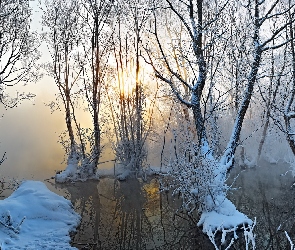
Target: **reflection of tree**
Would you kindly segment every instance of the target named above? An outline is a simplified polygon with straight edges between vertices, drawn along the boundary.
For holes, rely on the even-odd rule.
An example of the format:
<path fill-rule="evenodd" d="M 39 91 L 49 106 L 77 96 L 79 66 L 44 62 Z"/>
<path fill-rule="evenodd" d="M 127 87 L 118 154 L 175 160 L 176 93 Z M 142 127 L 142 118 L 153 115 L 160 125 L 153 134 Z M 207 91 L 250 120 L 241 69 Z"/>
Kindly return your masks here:
<path fill-rule="evenodd" d="M 127 182 L 120 182 L 117 189 L 115 189 L 116 207 L 115 213 L 116 221 L 118 224 L 118 246 L 120 246 L 120 249 L 142 249 L 144 246 L 144 241 L 147 235 L 143 235 L 142 229 L 144 225 L 143 209 L 144 199 L 142 192 L 140 182 L 136 179 L 131 179 Z"/>
<path fill-rule="evenodd" d="M 97 250 L 100 244 L 99 237 L 99 228 L 101 211 L 100 210 L 101 206 L 100 201 L 100 196 L 98 195 L 97 188 L 98 183 L 94 181 L 89 181 L 87 182 L 78 182 L 74 184 L 62 185 L 58 185 L 66 188 L 70 195 L 70 199 L 75 208 L 76 212 L 77 212 L 81 215 L 82 219 L 81 223 L 78 229 L 78 233 L 73 236 L 73 242 L 74 246 L 78 247 L 87 246 Z"/>
<path fill-rule="evenodd" d="M 145 183 L 143 183 L 136 179 L 131 179 L 126 182 L 120 182 L 115 190 L 116 204 L 116 208 L 114 213 L 114 217 L 118 226 L 116 234 L 118 237 L 117 248 L 112 249 L 201 249 L 211 250 L 211 246 L 207 238 L 196 225 L 186 218 L 181 216 L 175 216 L 174 211 L 178 208 L 180 203 L 168 193 L 160 193 L 159 188 L 159 183 L 155 178 Z"/>
<path fill-rule="evenodd" d="M 295 235 L 294 230 L 295 220 L 294 216 L 295 206 L 294 192 L 291 188 L 293 180 L 290 175 L 280 175 L 288 170 L 284 166 L 276 165 L 269 165 L 254 169 L 250 169 L 240 174 L 240 175 L 235 186 L 241 187 L 238 193 L 234 193 L 232 196 L 234 202 L 239 210 L 247 214 L 251 217 L 257 217 L 257 223 L 255 231 L 256 237 L 256 245 L 257 249 L 289 249 L 289 244 L 285 235 L 284 231 L 287 231 L 290 237 L 294 240 Z"/>
<path fill-rule="evenodd" d="M 72 237 L 73 242 L 73 246 L 83 249 L 106 249 L 110 250 L 115 249 L 187 249 L 211 250 L 211 246 L 209 241 L 195 224 L 186 217 L 179 214 L 175 216 L 174 212 L 179 206 L 179 201 L 169 193 L 159 193 L 159 182 L 154 179 L 144 183 L 137 179 L 130 179 L 125 182 L 119 182 L 108 178 L 102 179 L 98 182 L 92 181 L 83 182 L 72 184 L 59 184 L 58 187 L 66 188 L 70 195 L 70 199 L 76 210 L 82 217 L 81 225 L 79 226 L 77 234 Z"/>
<path fill-rule="evenodd" d="M 197 227 L 195 222 L 188 217 L 187 214 L 180 211 L 174 212 L 181 206 L 181 200 L 176 197 L 174 197 L 168 192 L 159 192 L 159 181 L 153 178 L 151 181 L 143 186 L 147 200 L 144 206 L 145 214 L 152 225 L 152 229 L 154 242 L 154 249 L 196 249 L 200 250 L 205 249 L 207 250 L 214 249 L 208 238 L 202 233 L 201 229 Z"/>

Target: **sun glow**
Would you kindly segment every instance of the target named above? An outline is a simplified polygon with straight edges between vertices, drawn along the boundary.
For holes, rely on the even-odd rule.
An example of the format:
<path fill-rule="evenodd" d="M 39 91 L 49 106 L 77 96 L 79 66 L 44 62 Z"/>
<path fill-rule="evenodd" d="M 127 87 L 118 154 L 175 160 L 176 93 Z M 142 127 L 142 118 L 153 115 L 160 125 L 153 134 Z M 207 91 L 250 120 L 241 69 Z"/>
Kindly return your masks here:
<path fill-rule="evenodd" d="M 136 84 L 136 78 L 130 73 L 126 71 L 121 71 L 123 72 L 119 72 L 117 78 L 118 87 L 120 95 L 122 98 L 131 97 L 135 90 Z"/>
<path fill-rule="evenodd" d="M 117 82 L 117 86 L 121 97 L 125 98 L 130 97 L 135 94 L 136 85 L 136 81 L 138 81 L 138 84 L 142 87 L 146 81 L 150 82 L 153 71 L 150 65 L 145 64 L 147 63 L 141 62 L 140 65 L 138 75 L 136 78 L 136 68 L 134 64 L 132 62 L 131 65 L 126 69 L 122 69 L 118 72 L 116 80 Z"/>

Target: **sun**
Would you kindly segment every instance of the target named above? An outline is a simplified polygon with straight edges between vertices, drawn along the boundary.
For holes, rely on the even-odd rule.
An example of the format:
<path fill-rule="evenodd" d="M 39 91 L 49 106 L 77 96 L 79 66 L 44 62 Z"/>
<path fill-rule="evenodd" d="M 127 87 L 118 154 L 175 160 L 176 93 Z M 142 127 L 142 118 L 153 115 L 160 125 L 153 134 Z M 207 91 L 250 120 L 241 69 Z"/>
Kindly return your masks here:
<path fill-rule="evenodd" d="M 150 66 L 145 64 L 147 63 L 141 62 L 137 76 L 136 74 L 136 67 L 134 63 L 130 63 L 130 65 L 124 69 L 120 69 L 118 73 L 116 79 L 118 91 L 119 91 L 121 98 L 129 98 L 133 96 L 136 90 L 136 85 L 138 84 L 142 86 L 142 85 L 148 78 L 150 81 L 150 75 L 152 75 L 153 71 Z"/>
<path fill-rule="evenodd" d="M 120 94 L 121 98 L 127 98 L 132 96 L 135 90 L 136 86 L 136 79 L 131 72 L 127 71 L 122 71 L 118 73 L 117 78 L 118 89 Z"/>

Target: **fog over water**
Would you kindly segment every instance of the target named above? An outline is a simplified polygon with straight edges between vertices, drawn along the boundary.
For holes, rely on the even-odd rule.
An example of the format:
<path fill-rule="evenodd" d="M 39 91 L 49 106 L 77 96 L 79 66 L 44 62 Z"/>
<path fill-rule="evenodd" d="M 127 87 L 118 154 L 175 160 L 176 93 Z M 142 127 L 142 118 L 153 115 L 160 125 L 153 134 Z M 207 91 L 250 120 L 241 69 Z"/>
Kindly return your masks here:
<path fill-rule="evenodd" d="M 0 121 L 0 157 L 6 152 L 7 159 L 0 167 L 0 176 L 22 179 L 30 179 L 43 180 L 55 175 L 55 170 L 63 170 L 67 163 L 63 161 L 65 152 L 58 140 L 62 132 L 66 131 L 66 125 L 63 112 L 58 110 L 52 113 L 50 107 L 46 106 L 56 99 L 57 88 L 52 79 L 44 76 L 38 83 L 25 86 L 17 86 L 13 89 L 8 89 L 11 97 L 15 96 L 17 91 L 20 93 L 24 92 L 26 93 L 31 92 L 37 96 L 32 100 L 24 100 L 16 107 L 5 110 L 3 106 L 0 109 L 1 118 Z M 82 128 L 91 127 L 91 116 L 81 108 L 76 108 L 76 116 Z M 100 162 L 103 162 L 114 158 L 110 145 L 107 140 L 103 140 L 104 150 Z M 102 168 L 109 168 L 113 166 L 113 163 L 98 165 Z"/>
<path fill-rule="evenodd" d="M 108 249 L 117 249 L 118 245 L 126 246 L 127 242 L 133 246 L 141 245 L 143 249 L 148 249 L 148 246 L 160 246 L 164 249 L 169 249 L 176 244 L 187 244 L 187 249 L 192 249 L 196 246 L 200 249 L 210 249 L 208 245 L 208 239 L 204 237 L 199 228 L 193 227 L 184 220 L 179 219 L 175 222 L 174 213 L 179 206 L 179 200 L 170 197 L 171 193 L 163 194 L 159 192 L 159 185 L 156 179 L 145 183 L 140 180 L 133 180 L 121 183 L 113 179 L 103 178 L 97 182 L 56 185 L 53 179 L 44 183 L 53 191 L 71 200 L 75 208 L 83 217 L 80 228 L 72 240 L 74 245 L 93 243 L 97 244 Z M 1 106 L 0 133 L 0 154 L 6 153 L 7 158 L 0 168 L 0 177 L 23 179 L 45 180 L 55 175 L 55 170 L 61 170 L 65 168 L 64 157 L 64 150 L 58 142 L 60 133 L 66 129 L 63 113 L 58 111 L 51 114 L 51 109 L 44 104 L 55 100 L 55 84 L 44 80 L 37 84 L 29 86 L 27 92 L 31 91 L 36 94 L 35 99 L 23 101 L 17 108 L 5 110 Z M 290 172 L 286 173 L 289 169 L 289 164 L 281 162 L 274 164 L 262 160 L 257 167 L 244 170 L 237 166 L 231 173 L 228 184 L 234 188 L 229 192 L 229 196 L 239 210 L 243 212 L 252 219 L 257 218 L 256 235 L 257 249 L 267 249 L 271 245 L 278 249 L 289 245 L 283 230 L 290 232 L 290 236 L 294 237 L 295 199 L 294 179 Z M 81 109 L 77 114 L 84 127 L 92 121 Z M 102 161 L 112 158 L 110 147 L 106 147 Z M 193 242 L 185 242 L 186 237 L 193 240 Z M 102 163 L 99 167 L 105 168 L 107 166 Z"/>
<path fill-rule="evenodd" d="M 3 116 L 0 121 L 0 151 L 2 155 L 5 151 L 7 159 L 1 166 L 0 174 L 16 178 L 35 179 L 43 179 L 55 174 L 54 170 L 60 169 L 64 167 L 62 163 L 64 156 L 64 151 L 58 143 L 58 138 L 60 134 L 66 128 L 62 112 L 54 112 L 52 115 L 49 107 L 44 104 L 49 102 L 50 98 L 54 99 L 54 93 L 46 92 L 41 90 L 41 82 L 27 90 L 37 94 L 34 100 L 26 100 L 16 107 L 11 109 L 6 110 L 0 109 Z M 56 86 L 48 85 L 49 90 Z"/>

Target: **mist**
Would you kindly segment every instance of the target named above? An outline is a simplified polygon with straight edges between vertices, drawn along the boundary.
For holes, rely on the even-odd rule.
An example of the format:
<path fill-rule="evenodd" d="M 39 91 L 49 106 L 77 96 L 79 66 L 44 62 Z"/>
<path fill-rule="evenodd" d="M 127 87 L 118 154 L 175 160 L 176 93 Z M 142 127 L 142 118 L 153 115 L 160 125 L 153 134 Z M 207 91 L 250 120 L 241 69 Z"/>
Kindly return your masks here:
<path fill-rule="evenodd" d="M 0 174 L 13 178 L 40 179 L 47 178 L 54 175 L 55 171 L 63 168 L 64 150 L 58 143 L 59 135 L 65 128 L 64 119 L 62 113 L 57 111 L 51 114 L 51 109 L 44 104 L 51 98 L 54 99 L 54 95 L 50 93 L 41 93 L 36 90 L 37 94 L 34 100 L 26 100 L 16 107 L 2 111 L 3 116 L 0 122 L 1 129 L 0 132 L 0 150 L 2 155 L 6 151 L 6 159 L 1 166 Z"/>

